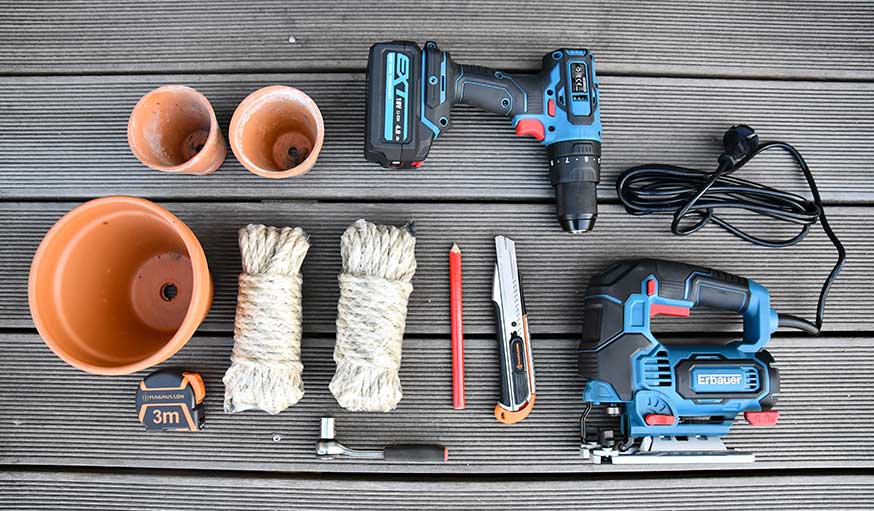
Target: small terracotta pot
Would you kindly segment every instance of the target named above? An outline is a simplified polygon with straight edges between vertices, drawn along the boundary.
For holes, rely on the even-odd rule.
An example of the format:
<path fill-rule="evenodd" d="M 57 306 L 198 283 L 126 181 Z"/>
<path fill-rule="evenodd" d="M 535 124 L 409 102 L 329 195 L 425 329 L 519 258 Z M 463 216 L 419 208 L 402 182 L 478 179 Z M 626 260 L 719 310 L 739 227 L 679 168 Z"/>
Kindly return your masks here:
<path fill-rule="evenodd" d="M 204 251 L 192 231 L 181 221 L 165 209 L 145 199 L 117 196 L 92 200 L 70 211 L 52 227 L 41 242 L 31 265 L 28 290 L 31 315 L 42 338 L 58 356 L 73 366 L 91 373 L 107 375 L 129 374 L 160 363 L 174 354 L 188 341 L 209 311 L 212 299 L 212 284 Z"/>
<path fill-rule="evenodd" d="M 230 145 L 235 155 L 242 165 L 255 174 L 270 178 L 284 178 L 305 174 L 314 166 L 324 141 L 324 124 L 319 108 L 311 98 L 300 90 L 285 86 L 274 85 L 257 90 L 244 99 L 238 106 L 231 120 L 229 130 Z"/>
<path fill-rule="evenodd" d="M 128 141 L 133 153 L 143 164 L 154 169 L 167 172 L 202 175 L 213 173 L 225 161 L 226 147 L 212 106 L 202 94 L 189 86 L 171 85 L 155 89 L 141 98 L 132 111 L 128 126 Z"/>

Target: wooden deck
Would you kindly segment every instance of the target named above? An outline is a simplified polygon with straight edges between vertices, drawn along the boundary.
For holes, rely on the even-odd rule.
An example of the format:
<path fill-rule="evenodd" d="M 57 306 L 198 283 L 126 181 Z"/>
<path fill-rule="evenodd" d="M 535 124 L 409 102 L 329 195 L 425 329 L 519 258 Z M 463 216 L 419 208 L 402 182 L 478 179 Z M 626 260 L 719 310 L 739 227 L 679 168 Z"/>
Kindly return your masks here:
<path fill-rule="evenodd" d="M 210 7 L 133 0 L 55 2 L 0 1 L 0 305 L 0 509 L 273 509 L 277 508 L 464 509 L 874 509 L 874 339 L 874 316 L 867 298 L 874 275 L 874 7 L 871 1 L 799 2 L 415 2 L 325 1 L 215 2 Z M 819 228 L 795 249 L 775 251 L 751 246 L 713 229 L 682 240 L 669 234 L 667 218 L 632 218 L 617 203 L 612 182 L 624 168 L 649 161 L 714 166 L 723 130 L 739 122 L 753 125 L 764 139 L 782 139 L 799 147 L 815 173 L 835 229 L 848 248 L 848 265 L 831 292 L 824 335 L 816 339 L 782 332 L 769 346 L 782 373 L 779 425 L 765 429 L 737 425 L 726 440 L 729 446 L 754 451 L 760 460 L 752 466 L 592 466 L 578 456 L 578 420 L 582 407 L 576 357 L 583 294 L 589 277 L 618 257 L 658 256 L 711 266 L 752 277 L 770 288 L 777 310 L 812 317 L 821 282 L 834 262 L 833 248 Z M 37 335 L 27 308 L 27 271 L 43 233 L 63 214 L 81 201 L 109 194 L 136 195 L 160 202 L 192 227 L 205 248 L 215 284 L 215 304 L 196 337 L 166 364 L 201 371 L 207 386 L 207 429 L 198 434 L 147 434 L 133 416 L 133 392 L 140 375 L 101 378 L 70 368 L 51 353 Z M 453 127 L 437 144 L 421 170 L 388 172 L 363 160 L 364 70 L 370 44 L 390 39 L 436 40 L 459 61 L 532 72 L 545 52 L 564 46 L 588 47 L 596 54 L 602 93 L 604 135 L 600 217 L 595 231 L 581 238 L 562 234 L 554 219 L 544 149 L 515 135 L 508 121 L 464 107 L 453 111 Z M 142 167 L 127 148 L 126 122 L 134 102 L 149 89 L 171 82 L 193 86 L 208 96 L 225 131 L 234 108 L 250 91 L 274 83 L 296 86 L 317 100 L 326 121 L 326 143 L 316 167 L 305 177 L 275 181 L 251 175 L 229 154 L 223 166 L 209 177 L 171 176 Z M 363 217 L 382 224 L 417 220 L 419 269 L 413 282 L 401 375 L 405 398 L 390 414 L 352 414 L 339 408 L 330 393 L 340 234 L 350 222 Z M 304 265 L 304 400 L 279 416 L 222 413 L 222 376 L 229 363 L 239 258 L 235 229 L 250 222 L 301 226 L 312 234 L 312 248 Z M 538 381 L 538 403 L 529 419 L 512 427 L 498 424 L 491 414 L 498 391 L 491 291 L 493 235 L 513 236 L 525 279 Z M 450 463 L 441 466 L 316 460 L 313 453 L 321 415 L 334 415 L 344 444 L 373 447 L 392 442 L 436 441 L 451 449 Z M 447 250 L 454 240 L 463 248 L 468 409 L 451 410 Z M 801 175 L 783 158 L 764 158 L 742 171 L 752 179 L 800 193 L 806 189 Z M 688 320 L 661 324 L 666 336 L 737 331 L 736 319 L 701 312 Z"/>

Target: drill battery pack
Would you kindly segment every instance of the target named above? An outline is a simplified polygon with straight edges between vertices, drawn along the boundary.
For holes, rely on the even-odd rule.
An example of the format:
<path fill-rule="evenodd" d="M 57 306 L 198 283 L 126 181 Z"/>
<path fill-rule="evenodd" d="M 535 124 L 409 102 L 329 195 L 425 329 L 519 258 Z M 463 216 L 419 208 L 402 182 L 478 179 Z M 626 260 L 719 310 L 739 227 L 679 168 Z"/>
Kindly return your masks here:
<path fill-rule="evenodd" d="M 396 41 L 376 44 L 371 48 L 368 63 L 365 147 L 365 157 L 385 167 L 408 168 L 419 165 L 428 154 L 434 134 L 420 122 L 421 102 L 421 48 L 414 42 Z"/>

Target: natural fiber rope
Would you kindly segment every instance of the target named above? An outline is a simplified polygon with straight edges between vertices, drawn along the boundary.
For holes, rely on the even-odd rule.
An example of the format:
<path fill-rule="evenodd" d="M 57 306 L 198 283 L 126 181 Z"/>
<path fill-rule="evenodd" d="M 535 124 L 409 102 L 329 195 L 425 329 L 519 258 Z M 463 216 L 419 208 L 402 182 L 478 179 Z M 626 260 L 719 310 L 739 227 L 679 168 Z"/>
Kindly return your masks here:
<path fill-rule="evenodd" d="M 414 225 L 410 224 L 402 228 L 372 224 L 362 219 L 357 221 L 346 230 L 341 239 L 342 272 L 339 276 L 340 298 L 338 303 L 337 334 L 334 356 L 337 368 L 330 385 L 331 391 L 341 406 L 352 411 L 389 411 L 395 408 L 402 397 L 399 373 L 408 299 L 413 289 L 411 281 L 416 269 Z"/>
<path fill-rule="evenodd" d="M 234 333 L 235 342 L 231 357 L 231 365 L 224 376 L 225 392 L 224 410 L 228 414 L 256 408 L 275 415 L 299 401 L 304 393 L 301 375 L 303 367 L 300 360 L 302 323 L 301 289 L 302 281 L 300 269 L 309 247 L 308 235 L 300 228 L 279 228 L 260 225 L 249 225 L 239 230 L 239 241 L 243 270 L 239 277 L 239 288 Z"/>

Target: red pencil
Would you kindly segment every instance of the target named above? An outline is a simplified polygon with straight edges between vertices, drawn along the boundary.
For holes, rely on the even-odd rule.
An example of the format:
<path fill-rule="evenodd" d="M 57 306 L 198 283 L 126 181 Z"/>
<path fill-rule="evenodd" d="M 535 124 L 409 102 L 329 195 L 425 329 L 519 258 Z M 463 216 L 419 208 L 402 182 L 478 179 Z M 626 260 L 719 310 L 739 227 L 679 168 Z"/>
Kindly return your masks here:
<path fill-rule="evenodd" d="M 462 276 L 461 251 L 457 244 L 453 244 L 449 252 L 450 270 L 450 305 L 451 327 L 452 373 L 453 409 L 465 409 L 464 373 L 463 312 L 462 305 Z"/>

